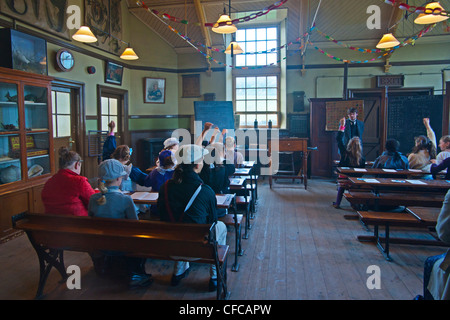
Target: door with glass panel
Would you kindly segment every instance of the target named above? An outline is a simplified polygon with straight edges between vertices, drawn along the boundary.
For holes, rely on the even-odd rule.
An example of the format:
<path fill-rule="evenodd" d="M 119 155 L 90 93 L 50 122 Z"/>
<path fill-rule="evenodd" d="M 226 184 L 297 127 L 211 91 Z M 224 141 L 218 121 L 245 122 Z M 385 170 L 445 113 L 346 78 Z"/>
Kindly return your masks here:
<path fill-rule="evenodd" d="M 116 123 L 115 124 L 115 128 L 114 130 L 116 138 L 117 145 L 122 144 L 122 115 L 122 96 L 103 92 L 101 98 L 99 119 L 100 131 L 108 131 L 109 129 L 108 125 L 112 122 Z"/>

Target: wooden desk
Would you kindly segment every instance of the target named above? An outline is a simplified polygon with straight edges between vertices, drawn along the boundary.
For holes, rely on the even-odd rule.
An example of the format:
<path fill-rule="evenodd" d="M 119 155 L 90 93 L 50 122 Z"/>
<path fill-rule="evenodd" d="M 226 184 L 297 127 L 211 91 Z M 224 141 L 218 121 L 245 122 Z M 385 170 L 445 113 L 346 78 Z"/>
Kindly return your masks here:
<path fill-rule="evenodd" d="M 301 152 L 302 154 L 301 158 L 302 162 L 302 166 L 297 175 L 293 176 L 287 175 L 278 175 L 280 176 L 270 175 L 269 180 L 270 188 L 272 188 L 272 179 L 275 178 L 297 179 L 301 179 L 304 185 L 305 189 L 307 189 L 307 180 L 308 160 L 308 156 L 310 151 L 308 148 L 308 138 L 281 138 L 278 140 L 279 148 L 278 152 Z M 268 143 L 269 149 L 269 156 L 271 156 L 271 139 Z"/>
<path fill-rule="evenodd" d="M 341 167 L 337 167 L 336 170 L 339 173 L 344 175 L 353 176 L 357 175 L 360 176 L 366 175 L 377 176 L 417 176 L 430 175 L 430 172 L 423 170 L 416 170 L 412 169 L 406 170 L 382 169 L 376 168 L 357 168 Z"/>
<path fill-rule="evenodd" d="M 416 190 L 429 190 L 436 189 L 441 190 L 445 193 L 450 187 L 450 182 L 447 182 L 447 180 L 434 180 L 412 179 L 403 179 L 381 178 L 361 178 L 349 177 L 349 179 L 354 186 L 367 186 L 371 187 L 376 190 L 386 187 L 401 188 L 408 188 Z"/>

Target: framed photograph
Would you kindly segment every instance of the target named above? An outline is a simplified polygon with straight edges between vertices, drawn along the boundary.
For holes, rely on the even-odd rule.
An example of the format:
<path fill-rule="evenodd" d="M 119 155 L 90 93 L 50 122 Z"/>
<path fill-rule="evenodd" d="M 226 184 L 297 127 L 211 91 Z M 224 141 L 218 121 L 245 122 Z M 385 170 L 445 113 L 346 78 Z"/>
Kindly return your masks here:
<path fill-rule="evenodd" d="M 106 63 L 105 74 L 105 83 L 108 83 L 112 84 L 121 85 L 123 76 L 123 66 L 112 62 L 107 61 Z"/>
<path fill-rule="evenodd" d="M 164 78 L 144 78 L 144 103 L 165 103 L 165 91 L 166 79 Z"/>

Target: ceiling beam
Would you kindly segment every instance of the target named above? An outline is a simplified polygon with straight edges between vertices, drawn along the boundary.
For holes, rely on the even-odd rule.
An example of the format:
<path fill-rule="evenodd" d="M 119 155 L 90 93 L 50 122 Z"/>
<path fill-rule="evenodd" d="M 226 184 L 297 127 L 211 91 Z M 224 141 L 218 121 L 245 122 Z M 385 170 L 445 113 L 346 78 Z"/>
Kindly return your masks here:
<path fill-rule="evenodd" d="M 206 19 L 204 9 L 202 5 L 200 0 L 194 0 L 194 3 L 197 16 L 200 23 L 200 26 L 203 37 L 205 41 L 206 47 L 206 52 L 208 56 L 211 56 L 211 49 L 210 49 L 212 46 L 211 37 L 209 29 L 205 27 Z M 210 61 L 207 57 L 206 60 L 208 64 L 208 70 L 211 70 L 211 63 Z"/>

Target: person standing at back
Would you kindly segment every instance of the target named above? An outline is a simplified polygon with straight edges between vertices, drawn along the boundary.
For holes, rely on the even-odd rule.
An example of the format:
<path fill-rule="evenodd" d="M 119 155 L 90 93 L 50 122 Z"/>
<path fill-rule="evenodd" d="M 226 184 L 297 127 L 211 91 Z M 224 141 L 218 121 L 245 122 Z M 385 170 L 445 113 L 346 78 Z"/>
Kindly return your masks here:
<path fill-rule="evenodd" d="M 356 136 L 357 138 L 358 136 L 362 143 L 362 138 L 364 131 L 364 122 L 360 120 L 357 119 L 358 115 L 358 112 L 356 108 L 349 108 L 347 114 L 348 112 L 348 117 L 345 122 L 344 137 L 343 143 L 344 143 L 345 147 L 351 139 Z"/>

